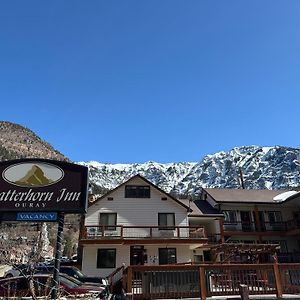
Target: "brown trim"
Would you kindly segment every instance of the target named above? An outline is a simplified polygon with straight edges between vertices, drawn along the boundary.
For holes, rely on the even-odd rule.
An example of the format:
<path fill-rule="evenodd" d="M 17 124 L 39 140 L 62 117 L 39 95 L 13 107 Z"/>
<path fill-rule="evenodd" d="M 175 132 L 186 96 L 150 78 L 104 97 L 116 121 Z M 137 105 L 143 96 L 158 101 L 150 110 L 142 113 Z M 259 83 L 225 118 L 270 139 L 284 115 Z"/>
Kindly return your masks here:
<path fill-rule="evenodd" d="M 207 215 L 201 215 L 201 214 L 199 215 L 189 214 L 188 217 L 196 217 L 211 218 L 224 218 L 224 215 L 223 214 L 211 215 L 205 214 Z"/>
<path fill-rule="evenodd" d="M 225 241 L 224 230 L 224 219 L 220 219 L 219 222 L 220 228 L 221 242 L 222 243 L 226 242 Z"/>
<path fill-rule="evenodd" d="M 262 230 L 262 225 L 260 221 L 260 218 L 258 209 L 256 205 L 255 204 L 254 211 L 255 224 L 257 227 L 257 229 L 260 233 Z M 262 243 L 262 237 L 263 236 L 259 235 L 259 243 Z"/>
<path fill-rule="evenodd" d="M 254 204 L 265 204 L 263 205 L 268 204 L 268 205 L 271 204 L 277 205 L 283 203 L 285 202 L 272 202 L 268 201 L 270 202 L 256 201 L 247 201 L 249 202 L 241 200 L 239 201 L 217 201 L 216 199 L 216 202 L 220 204 L 226 203 L 235 204 L 233 203 L 240 204 L 247 204 L 245 205 Z"/>
<path fill-rule="evenodd" d="M 207 238 L 203 238 L 204 239 L 153 239 L 149 240 L 145 239 L 135 239 L 131 240 L 127 239 L 111 239 L 99 240 L 95 239 L 91 240 L 80 240 L 79 243 L 81 245 L 86 245 L 90 244 L 94 245 L 96 244 L 103 245 L 101 244 L 127 245 L 156 244 L 170 245 L 171 244 L 205 244 L 209 243 Z"/>
<path fill-rule="evenodd" d="M 137 174 L 126 181 L 119 185 L 102 196 L 98 198 L 93 202 L 90 205 L 89 203 L 89 207 L 92 206 L 98 202 L 105 198 L 112 193 L 121 187 L 125 185 L 130 181 L 135 178 L 139 178 L 146 182 L 148 184 L 174 201 L 178 204 L 185 208 L 188 211 L 192 211 L 191 208 L 182 203 L 178 200 L 166 192 L 161 189 L 145 178 L 138 174 Z"/>
<path fill-rule="evenodd" d="M 261 236 L 276 236 L 283 237 L 287 236 L 287 232 L 271 231 L 261 231 L 263 232 L 253 231 L 249 232 L 243 231 L 224 231 L 224 235 L 227 237 L 228 236 L 242 236 L 240 237 L 247 236 L 256 236 L 254 237 Z"/>

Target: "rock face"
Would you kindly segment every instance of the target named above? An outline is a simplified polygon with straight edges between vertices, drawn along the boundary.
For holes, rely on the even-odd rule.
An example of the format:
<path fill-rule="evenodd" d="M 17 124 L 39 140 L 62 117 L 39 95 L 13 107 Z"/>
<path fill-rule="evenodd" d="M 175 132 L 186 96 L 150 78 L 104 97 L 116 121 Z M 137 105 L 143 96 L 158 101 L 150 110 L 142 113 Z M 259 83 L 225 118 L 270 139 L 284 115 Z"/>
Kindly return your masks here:
<path fill-rule="evenodd" d="M 41 139 L 34 133 L 30 130 L 19 125 L 10 122 L 0 121 L 0 160 L 9 160 L 14 159 L 35 157 L 36 158 L 54 159 L 57 160 L 67 160 L 67 158 L 56 150 L 49 144 Z"/>
<path fill-rule="evenodd" d="M 246 146 L 232 149 L 228 152 L 221 152 L 204 157 L 202 161 L 195 165 L 191 171 L 178 185 L 173 188 L 173 191 L 177 193 L 184 193 L 196 196 L 200 193 L 200 187 L 237 188 L 241 188 L 241 176 L 243 180 L 246 189 L 278 189 L 283 188 L 287 189 L 300 186 L 300 180 L 299 176 L 300 168 L 300 149 L 277 146 L 273 147 Z"/>
<path fill-rule="evenodd" d="M 90 167 L 90 180 L 93 186 L 98 188 L 103 191 L 111 189 L 125 181 L 135 174 L 140 174 L 167 192 L 179 196 L 197 198 L 200 192 L 201 187 L 236 188 L 241 188 L 241 178 L 243 178 L 245 188 L 252 189 L 276 189 L 283 188 L 287 189 L 300 186 L 300 149 L 291 148 L 279 146 L 271 147 L 245 146 L 235 148 L 227 152 L 219 152 L 215 154 L 205 156 L 200 162 L 196 163 L 187 162 L 163 164 L 153 162 L 149 162 L 142 164 L 104 164 L 97 162 L 81 162 L 79 163 Z"/>

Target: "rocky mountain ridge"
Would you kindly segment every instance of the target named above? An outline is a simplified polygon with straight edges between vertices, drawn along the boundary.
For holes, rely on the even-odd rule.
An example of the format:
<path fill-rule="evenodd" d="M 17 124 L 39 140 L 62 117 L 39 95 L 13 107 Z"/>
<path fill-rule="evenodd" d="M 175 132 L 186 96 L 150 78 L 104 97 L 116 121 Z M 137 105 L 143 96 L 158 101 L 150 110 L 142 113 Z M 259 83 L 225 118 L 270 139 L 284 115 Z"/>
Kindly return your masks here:
<path fill-rule="evenodd" d="M 241 172 L 246 189 L 278 189 L 283 188 L 287 189 L 300 186 L 300 149 L 281 146 L 268 147 L 252 146 L 235 147 L 229 151 L 222 151 L 205 157 L 198 162 L 160 163 L 151 161 L 141 164 L 108 164 L 97 162 L 78 162 L 82 164 L 88 166 L 90 170 L 90 183 L 95 194 L 102 194 L 122 183 L 136 174 L 140 174 L 167 192 L 182 197 L 197 198 L 202 187 L 231 188 L 241 188 Z M 32 157 L 62 160 L 68 160 L 65 156 L 56 150 L 48 143 L 40 138 L 32 131 L 22 126 L 10 122 L 0 121 L 0 160 L 6 160 Z"/>
<path fill-rule="evenodd" d="M 105 164 L 97 162 L 78 162 L 81 164 L 88 166 L 90 170 L 90 181 L 97 191 L 97 187 L 103 192 L 112 189 L 136 174 L 140 174 L 167 192 L 182 197 L 198 198 L 201 187 L 220 188 L 241 188 L 241 180 L 242 178 L 246 189 L 287 189 L 300 186 L 300 149 L 278 146 L 270 147 L 248 146 L 242 147 L 237 147 L 227 152 L 223 151 L 210 155 L 205 156 L 199 163 L 188 162 L 172 163 L 163 164 L 150 161 L 143 164 Z"/>

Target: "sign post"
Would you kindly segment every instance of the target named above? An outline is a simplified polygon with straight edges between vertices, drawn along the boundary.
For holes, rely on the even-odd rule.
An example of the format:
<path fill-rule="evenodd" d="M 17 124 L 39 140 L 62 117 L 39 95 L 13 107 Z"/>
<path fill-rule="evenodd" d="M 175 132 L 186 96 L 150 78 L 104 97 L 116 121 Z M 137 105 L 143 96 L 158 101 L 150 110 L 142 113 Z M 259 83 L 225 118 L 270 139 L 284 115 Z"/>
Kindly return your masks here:
<path fill-rule="evenodd" d="M 33 222 L 39 221 L 44 222 L 53 222 L 58 221 L 58 228 L 53 279 L 54 285 L 51 294 L 51 299 L 57 299 L 59 284 L 59 271 L 62 248 L 62 244 L 64 221 L 64 215 L 72 213 L 81 214 L 85 214 L 87 209 L 88 189 L 88 168 L 86 167 L 66 162 L 43 159 L 21 159 L 23 160 L 4 161 L 0 163 L 0 219 L 4 221 L 9 220 Z"/>
<path fill-rule="evenodd" d="M 53 286 L 54 284 L 51 294 L 51 299 L 57 299 L 57 297 L 59 289 L 59 275 L 60 263 L 62 248 L 63 231 L 64 223 L 64 213 L 60 212 L 58 216 L 58 227 L 57 238 L 56 249 L 54 265 L 53 280 Z"/>

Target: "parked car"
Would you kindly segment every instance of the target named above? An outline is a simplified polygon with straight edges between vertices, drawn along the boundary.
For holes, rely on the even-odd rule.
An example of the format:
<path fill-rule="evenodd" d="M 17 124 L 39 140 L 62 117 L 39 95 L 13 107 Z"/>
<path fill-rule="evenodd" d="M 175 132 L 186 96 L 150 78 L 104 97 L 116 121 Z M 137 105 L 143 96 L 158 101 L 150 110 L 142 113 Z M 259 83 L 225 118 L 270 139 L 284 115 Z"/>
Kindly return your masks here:
<path fill-rule="evenodd" d="M 60 266 L 60 273 L 63 273 L 75 278 L 83 283 L 89 283 L 87 284 L 93 283 L 104 287 L 108 285 L 108 281 L 104 278 L 100 277 L 92 277 L 88 276 L 81 271 L 77 268 L 73 266 Z M 54 266 L 52 265 L 49 265 L 45 266 L 41 266 L 37 267 L 35 273 L 53 273 L 53 270 Z"/>
<path fill-rule="evenodd" d="M 70 279 L 65 276 L 60 276 L 60 289 L 59 293 L 62 295 L 81 295 L 83 294 L 92 296 L 95 298 L 99 298 L 103 300 L 106 300 L 106 292 L 103 287 L 91 286 L 77 283 Z M 13 277 L 2 279 L 0 281 L 0 297 L 23 297 L 32 296 L 32 291 L 29 287 L 29 277 L 23 276 L 19 276 L 17 277 Z M 33 282 L 34 291 L 36 296 L 46 296 L 50 293 L 52 285 L 52 277 L 47 274 L 36 274 L 32 276 Z"/>
<path fill-rule="evenodd" d="M 93 285 L 98 285 L 103 287 L 107 287 L 108 286 L 108 282 L 105 278 L 99 277 L 90 277 L 85 274 L 82 272 L 77 268 L 73 266 L 60 266 L 60 273 L 64 273 L 70 276 L 75 278 L 83 283 L 93 283 Z M 6 278 L 13 277 L 21 275 L 28 275 L 34 273 L 40 273 L 49 274 L 53 273 L 54 266 L 52 265 L 47 265 L 43 264 L 45 265 L 39 265 L 33 268 L 27 265 L 19 265 L 14 268 L 8 270 L 4 273 L 4 277 Z"/>
<path fill-rule="evenodd" d="M 26 264 L 18 264 L 16 265 L 10 269 L 9 269 L 4 273 L 4 277 L 6 278 L 15 277 L 21 275 L 29 274 L 30 272 L 30 266 Z"/>

